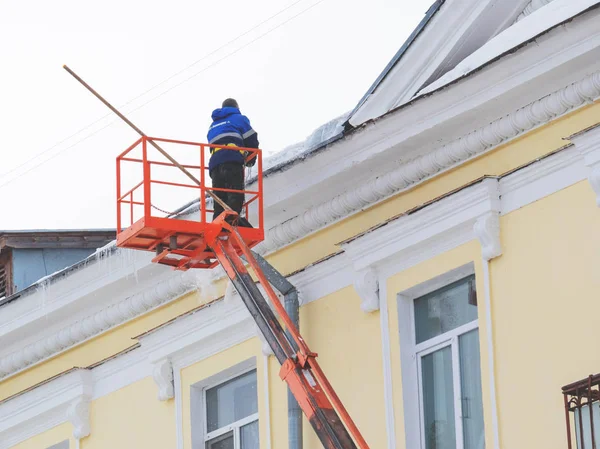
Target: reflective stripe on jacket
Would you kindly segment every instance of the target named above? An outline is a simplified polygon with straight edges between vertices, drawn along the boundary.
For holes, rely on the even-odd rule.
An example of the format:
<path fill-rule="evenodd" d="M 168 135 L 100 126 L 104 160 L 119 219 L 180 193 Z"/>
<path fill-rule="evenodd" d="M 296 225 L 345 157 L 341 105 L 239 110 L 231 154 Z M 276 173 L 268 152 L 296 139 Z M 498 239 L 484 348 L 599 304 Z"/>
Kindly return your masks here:
<path fill-rule="evenodd" d="M 213 122 L 208 132 L 208 141 L 210 144 L 227 145 L 232 145 L 250 148 L 258 148 L 259 143 L 256 131 L 253 130 L 247 117 L 241 114 L 238 108 L 228 107 L 213 110 L 212 116 Z M 209 171 L 212 171 L 216 166 L 225 162 L 235 162 L 244 163 L 244 157 L 243 152 L 227 150 L 227 151 L 213 151 L 209 163 Z"/>

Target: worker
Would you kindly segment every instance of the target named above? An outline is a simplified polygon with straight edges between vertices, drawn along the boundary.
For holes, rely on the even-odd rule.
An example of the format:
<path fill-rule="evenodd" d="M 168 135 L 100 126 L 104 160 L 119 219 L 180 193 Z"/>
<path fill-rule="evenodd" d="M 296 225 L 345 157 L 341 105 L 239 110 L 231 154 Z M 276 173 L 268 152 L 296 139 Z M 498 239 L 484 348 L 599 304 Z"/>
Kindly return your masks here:
<path fill-rule="evenodd" d="M 229 98 L 222 102 L 222 107 L 213 111 L 212 116 L 213 121 L 208 131 L 208 140 L 209 144 L 223 145 L 223 147 L 211 148 L 211 155 L 209 163 L 209 171 L 213 187 L 240 191 L 244 191 L 244 166 L 253 166 L 256 162 L 257 157 L 245 151 L 228 149 L 227 146 L 258 148 L 259 144 L 256 131 L 252 129 L 248 118 L 240 113 L 239 105 L 235 99 Z M 215 194 L 237 213 L 241 214 L 244 202 L 244 193 L 216 191 Z M 223 207 L 215 201 L 214 208 L 213 221 L 224 211 Z M 240 215 L 236 225 L 245 227 L 251 227 L 250 223 Z M 236 224 L 232 220 L 228 219 L 229 224 Z"/>

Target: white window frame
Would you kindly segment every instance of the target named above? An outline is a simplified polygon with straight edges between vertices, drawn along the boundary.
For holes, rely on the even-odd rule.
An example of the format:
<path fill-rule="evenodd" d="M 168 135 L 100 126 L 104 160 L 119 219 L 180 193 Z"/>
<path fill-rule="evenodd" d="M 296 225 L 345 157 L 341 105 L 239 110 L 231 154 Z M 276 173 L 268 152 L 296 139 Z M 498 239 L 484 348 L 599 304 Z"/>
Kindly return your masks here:
<path fill-rule="evenodd" d="M 424 423 L 425 421 L 424 413 L 422 375 L 422 358 L 437 351 L 447 347 L 451 347 L 452 359 L 452 370 L 453 382 L 456 447 L 460 449 L 464 448 L 462 415 L 462 391 L 460 369 L 459 349 L 458 342 L 459 337 L 472 331 L 478 329 L 478 319 L 433 338 L 420 343 L 415 346 L 415 356 L 417 360 L 417 372 L 421 430 L 421 447 L 426 448 Z"/>
<path fill-rule="evenodd" d="M 64 440 L 49 447 L 46 449 L 69 449 L 69 440 Z"/>
<path fill-rule="evenodd" d="M 420 343 L 416 344 L 414 300 L 475 274 L 473 263 L 469 263 L 434 278 L 400 293 L 397 296 L 401 358 L 403 399 L 406 441 L 406 447 L 425 449 L 424 409 L 422 389 L 422 381 L 421 358 L 426 355 L 448 346 L 452 349 L 455 422 L 455 429 L 458 449 L 464 448 L 462 425 L 462 413 L 460 375 L 460 366 L 458 350 L 458 337 L 480 327 L 477 319 L 450 331 Z"/>
<path fill-rule="evenodd" d="M 255 421 L 259 422 L 259 411 L 254 414 L 208 433 L 207 413 L 206 415 L 207 406 L 206 395 L 207 390 L 220 385 L 250 372 L 256 371 L 257 388 L 259 381 L 255 357 L 229 368 L 202 381 L 196 383 L 191 386 L 191 393 L 190 398 L 191 402 L 192 436 L 192 449 L 205 449 L 208 441 L 225 434 L 233 430 L 234 442 L 234 449 L 241 449 L 240 432 L 242 427 Z M 201 420 L 201 425 L 198 424 L 198 420 Z M 259 399 L 257 390 L 257 400 Z"/>

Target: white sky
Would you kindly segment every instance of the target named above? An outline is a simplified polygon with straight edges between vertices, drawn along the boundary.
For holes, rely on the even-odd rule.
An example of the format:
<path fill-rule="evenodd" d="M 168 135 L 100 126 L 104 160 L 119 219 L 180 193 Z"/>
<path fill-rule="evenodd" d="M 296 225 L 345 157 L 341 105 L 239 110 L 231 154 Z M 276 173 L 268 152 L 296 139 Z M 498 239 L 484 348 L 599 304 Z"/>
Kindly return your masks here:
<path fill-rule="evenodd" d="M 305 138 L 318 126 L 353 108 L 424 15 L 433 0 L 257 0 L 202 1 L 108 0 L 94 2 L 78 0 L 0 0 L 0 189 L 0 229 L 107 228 L 115 227 L 115 157 L 137 139 L 137 135 L 117 118 L 61 68 L 66 63 L 149 135 L 204 142 L 212 111 L 227 97 L 235 97 L 259 134 L 261 149 L 270 154 Z M 246 32 L 283 9 L 289 8 L 253 31 Z M 140 97 L 144 92 L 168 78 L 164 83 Z M 160 95 L 157 99 L 134 111 L 138 107 Z"/>

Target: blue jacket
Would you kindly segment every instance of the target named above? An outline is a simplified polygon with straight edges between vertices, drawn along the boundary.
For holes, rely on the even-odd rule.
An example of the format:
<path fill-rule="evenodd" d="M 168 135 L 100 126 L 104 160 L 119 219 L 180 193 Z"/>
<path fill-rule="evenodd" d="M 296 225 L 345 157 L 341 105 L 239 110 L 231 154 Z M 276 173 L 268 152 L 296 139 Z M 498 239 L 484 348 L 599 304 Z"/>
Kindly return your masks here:
<path fill-rule="evenodd" d="M 213 111 L 212 116 L 213 122 L 208 131 L 208 142 L 211 144 L 233 144 L 237 146 L 251 148 L 258 148 L 259 144 L 256 131 L 253 130 L 247 117 L 241 114 L 238 108 L 230 107 L 224 107 Z M 235 162 L 244 163 L 244 157 L 239 151 L 221 150 L 213 153 L 209 162 L 209 173 L 217 166 L 225 162 Z"/>

